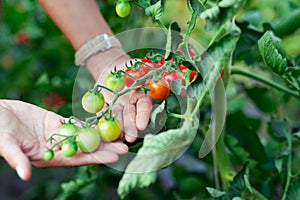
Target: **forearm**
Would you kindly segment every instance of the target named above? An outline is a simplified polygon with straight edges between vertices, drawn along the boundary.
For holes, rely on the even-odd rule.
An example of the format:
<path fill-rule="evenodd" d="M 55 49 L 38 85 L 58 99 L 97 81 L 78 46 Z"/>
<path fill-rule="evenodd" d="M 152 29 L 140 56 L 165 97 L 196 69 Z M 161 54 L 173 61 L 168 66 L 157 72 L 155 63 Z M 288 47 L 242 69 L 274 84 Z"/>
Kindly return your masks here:
<path fill-rule="evenodd" d="M 66 36 L 69 40 L 75 50 L 78 50 L 84 43 L 98 35 L 104 33 L 111 35 L 113 34 L 110 28 L 103 17 L 95 0 L 38 0 L 38 1 L 42 7 L 52 20 L 58 27 Z M 113 48 L 101 53 L 100 53 L 88 60 L 87 67 L 90 72 L 96 81 L 102 73 L 104 73 L 106 67 L 112 68 L 114 66 L 108 66 L 113 63 L 115 58 L 125 54 L 121 49 Z M 125 60 L 130 58 L 127 56 L 122 56 L 122 57 Z M 94 62 L 100 62 L 98 64 Z"/>
<path fill-rule="evenodd" d="M 107 33 L 113 35 L 111 30 L 105 21 L 99 10 L 98 6 L 95 0 L 38 0 L 38 1 L 47 14 L 66 36 L 70 41 L 75 50 L 82 46 L 85 42 L 91 39 L 97 35 L 103 33 Z"/>

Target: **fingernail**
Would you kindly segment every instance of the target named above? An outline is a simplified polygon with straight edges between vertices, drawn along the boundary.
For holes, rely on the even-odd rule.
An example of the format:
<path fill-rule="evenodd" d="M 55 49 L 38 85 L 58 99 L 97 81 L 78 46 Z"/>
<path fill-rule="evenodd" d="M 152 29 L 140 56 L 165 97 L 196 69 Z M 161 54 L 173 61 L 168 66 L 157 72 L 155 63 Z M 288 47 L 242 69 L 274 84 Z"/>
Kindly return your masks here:
<path fill-rule="evenodd" d="M 21 166 L 17 166 L 16 169 L 16 171 L 19 177 L 23 180 L 24 180 L 25 175 L 24 171 Z"/>

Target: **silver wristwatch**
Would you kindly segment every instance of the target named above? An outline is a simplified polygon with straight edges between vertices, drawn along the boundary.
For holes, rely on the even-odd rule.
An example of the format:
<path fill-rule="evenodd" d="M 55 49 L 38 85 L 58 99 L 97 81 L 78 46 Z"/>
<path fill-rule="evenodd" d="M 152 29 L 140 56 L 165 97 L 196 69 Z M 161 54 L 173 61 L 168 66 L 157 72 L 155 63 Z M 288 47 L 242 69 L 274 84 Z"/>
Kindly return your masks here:
<path fill-rule="evenodd" d="M 122 47 L 120 42 L 117 38 L 113 36 L 109 36 L 108 34 L 101 34 L 99 35 L 98 35 L 94 38 L 88 41 L 76 51 L 75 56 L 75 64 L 79 66 L 85 66 L 88 59 L 92 56 L 100 52 L 106 51 L 107 50 L 113 47 Z"/>

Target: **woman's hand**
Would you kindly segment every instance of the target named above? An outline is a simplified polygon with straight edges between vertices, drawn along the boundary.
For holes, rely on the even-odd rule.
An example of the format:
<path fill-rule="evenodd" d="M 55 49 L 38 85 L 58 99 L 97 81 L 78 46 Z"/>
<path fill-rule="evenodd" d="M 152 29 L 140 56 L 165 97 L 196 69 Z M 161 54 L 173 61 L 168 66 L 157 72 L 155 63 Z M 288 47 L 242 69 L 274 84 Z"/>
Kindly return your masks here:
<path fill-rule="evenodd" d="M 138 130 L 143 130 L 147 127 L 149 120 L 152 108 L 152 99 L 139 90 L 134 90 L 119 97 L 113 107 L 113 115 L 117 117 L 122 124 L 122 128 L 126 141 L 133 142 L 137 139 L 138 135 Z M 119 69 L 125 70 L 125 64 L 129 62 L 132 59 L 120 49 L 116 48 L 109 49 L 110 50 L 97 54 L 89 59 L 87 66 L 88 69 L 98 84 L 105 85 L 105 79 L 108 74 L 116 67 L 117 71 Z M 104 96 L 106 103 L 109 105 L 113 98 L 113 94 L 103 89 L 102 92 Z"/>
<path fill-rule="evenodd" d="M 38 167 L 63 166 L 76 166 L 92 164 L 99 164 L 115 162 L 118 160 L 118 154 L 124 154 L 128 152 L 128 147 L 124 144 L 120 142 L 108 143 L 101 143 L 99 149 L 94 152 L 89 154 L 78 151 L 76 155 L 71 158 L 65 157 L 58 149 L 54 149 L 55 153 L 54 159 L 50 161 L 44 161 L 43 154 L 48 147 L 47 140 L 53 133 L 57 133 L 64 120 L 64 118 L 54 113 L 30 104 L 19 101 L 9 100 L 0 100 L 0 150 L 0 154 L 9 164 L 12 168 L 16 170 L 21 179 L 25 180 L 29 180 L 31 176 L 31 164 L 32 164 Z"/>

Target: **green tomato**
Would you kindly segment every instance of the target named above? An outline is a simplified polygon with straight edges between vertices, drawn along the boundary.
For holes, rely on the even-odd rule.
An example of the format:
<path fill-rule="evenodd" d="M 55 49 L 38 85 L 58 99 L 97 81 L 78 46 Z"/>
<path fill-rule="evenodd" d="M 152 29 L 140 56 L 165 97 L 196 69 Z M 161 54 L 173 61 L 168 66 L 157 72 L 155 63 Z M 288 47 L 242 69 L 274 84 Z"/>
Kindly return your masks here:
<path fill-rule="evenodd" d="M 53 159 L 54 155 L 54 153 L 52 149 L 49 149 L 45 151 L 43 157 L 45 161 L 49 161 Z"/>
<path fill-rule="evenodd" d="M 63 144 L 61 149 L 64 156 L 69 157 L 71 157 L 76 154 L 77 150 L 77 146 L 76 142 L 72 141 L 68 141 Z"/>
<path fill-rule="evenodd" d="M 84 109 L 86 111 L 90 113 L 96 113 L 100 111 L 103 108 L 104 104 L 104 96 L 99 92 L 94 92 L 88 91 L 83 95 L 82 100 L 82 106 Z"/>
<path fill-rule="evenodd" d="M 117 140 L 120 136 L 122 131 L 121 127 L 121 123 L 115 118 L 111 119 L 107 119 L 103 118 L 99 120 L 98 125 L 98 130 L 102 139 L 107 142 L 111 142 Z"/>
<path fill-rule="evenodd" d="M 120 92 L 125 86 L 125 80 L 123 76 L 116 73 L 109 73 L 106 78 L 106 87 L 110 89 L 115 92 Z"/>
<path fill-rule="evenodd" d="M 60 139 L 62 140 L 69 136 L 75 136 L 78 130 L 77 126 L 71 123 L 66 123 L 62 125 L 59 130 Z"/>
<path fill-rule="evenodd" d="M 96 129 L 89 127 L 85 128 L 83 128 L 78 131 L 78 134 L 76 138 L 76 143 L 77 141 L 78 146 L 83 152 L 88 153 L 95 151 L 99 146 L 101 141 L 99 133 Z"/>
<path fill-rule="evenodd" d="M 123 18 L 128 16 L 129 15 L 131 10 L 131 6 L 129 2 L 124 0 L 119 0 L 116 5 L 115 9 L 118 16 Z"/>

